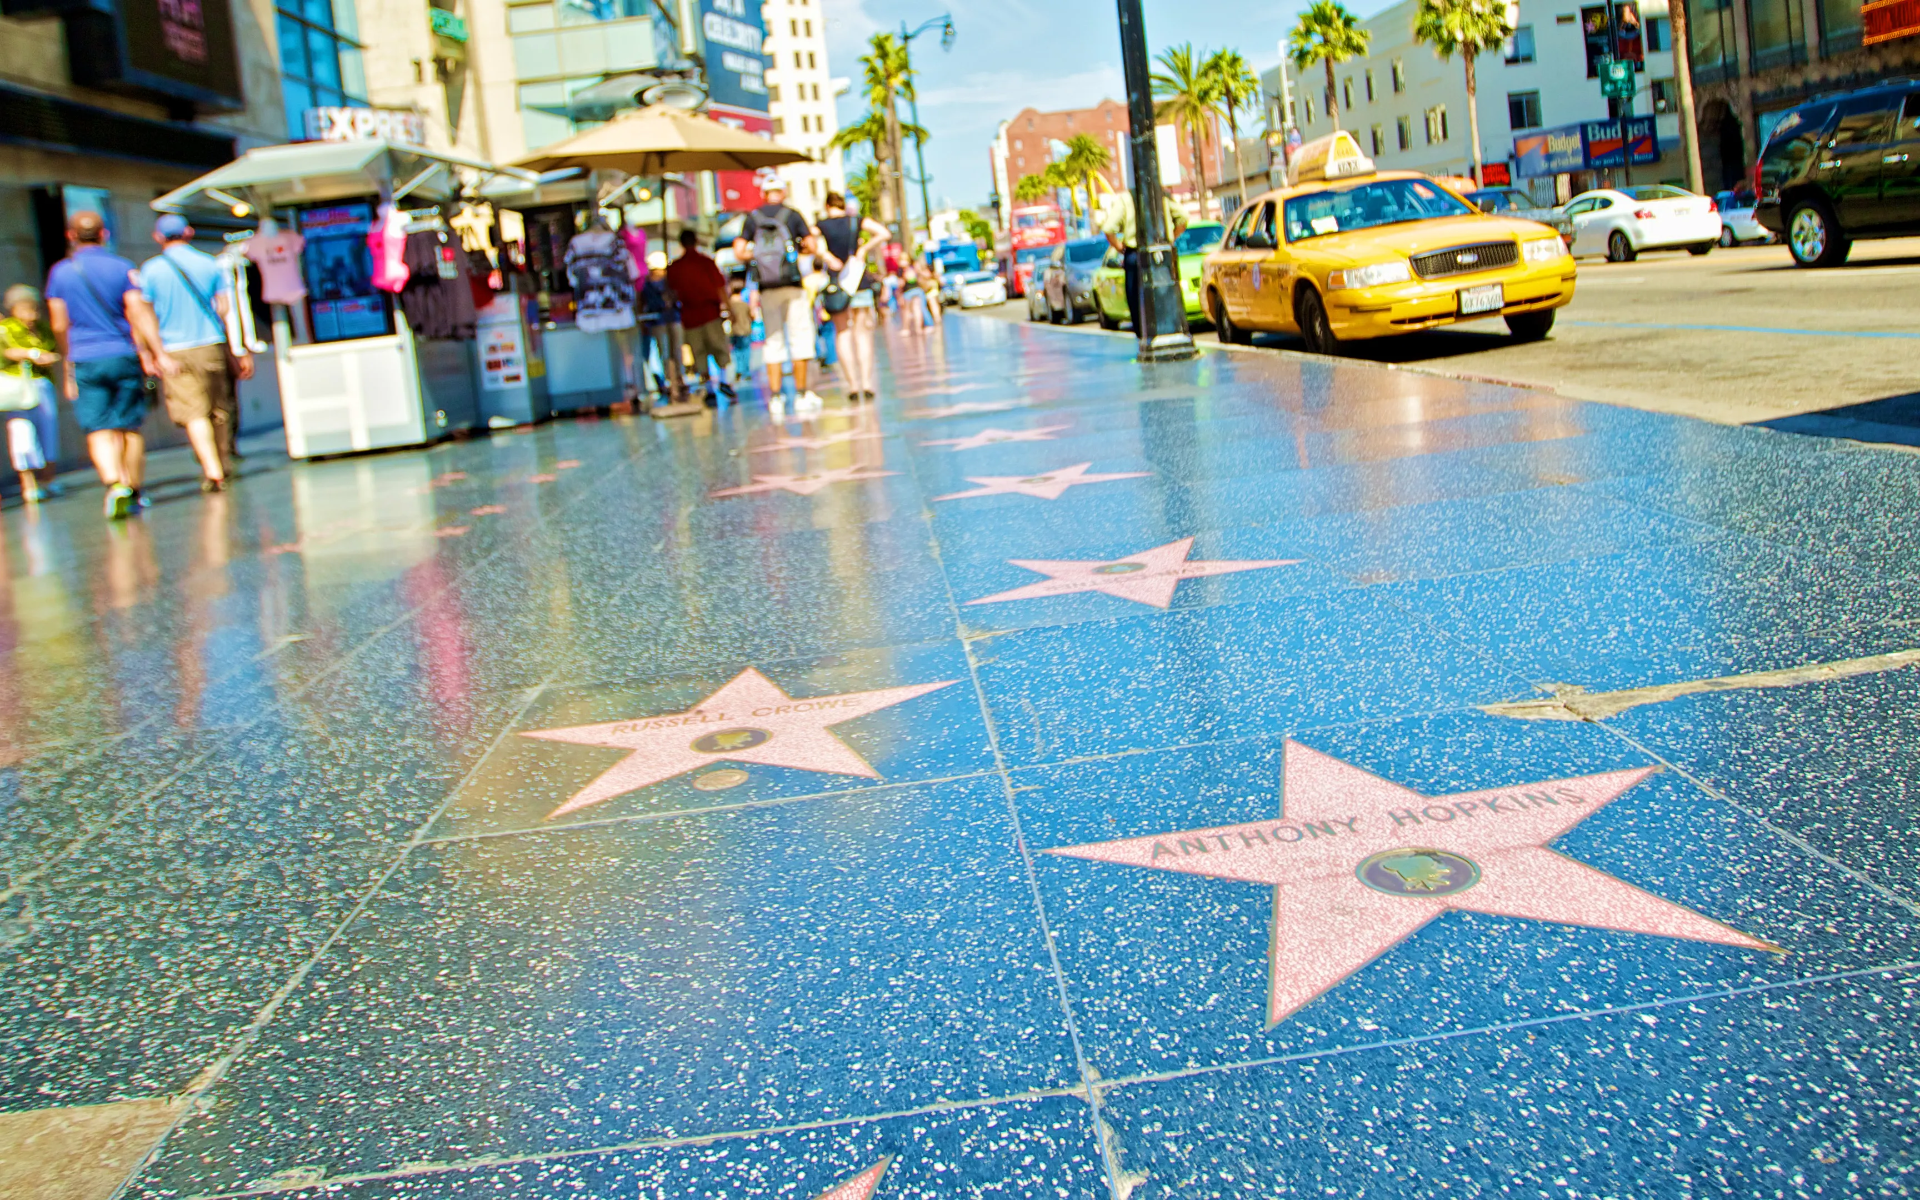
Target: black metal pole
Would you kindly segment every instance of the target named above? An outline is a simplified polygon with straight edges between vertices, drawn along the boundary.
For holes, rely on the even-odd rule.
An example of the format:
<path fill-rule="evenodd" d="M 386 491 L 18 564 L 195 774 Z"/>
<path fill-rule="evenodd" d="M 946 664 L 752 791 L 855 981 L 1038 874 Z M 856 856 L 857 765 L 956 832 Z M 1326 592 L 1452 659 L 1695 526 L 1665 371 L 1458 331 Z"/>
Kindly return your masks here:
<path fill-rule="evenodd" d="M 1135 205 L 1140 285 L 1137 337 L 1141 362 L 1168 361 L 1189 358 L 1197 353 L 1187 326 L 1177 273 L 1177 262 L 1170 242 L 1159 170 L 1145 31 L 1140 0 L 1117 0 L 1121 49 L 1128 102 L 1133 183 L 1132 196 Z"/>
<path fill-rule="evenodd" d="M 920 126 L 917 109 L 917 85 L 913 81 L 910 56 L 910 41 L 927 27 L 908 34 L 904 20 L 901 25 L 903 55 L 906 59 L 908 81 L 912 88 L 909 97 L 912 122 L 917 130 Z M 927 175 L 924 163 L 924 144 L 916 135 L 915 142 L 916 158 L 923 209 L 923 219 L 927 222 L 929 237 L 931 241 L 931 213 Z"/>

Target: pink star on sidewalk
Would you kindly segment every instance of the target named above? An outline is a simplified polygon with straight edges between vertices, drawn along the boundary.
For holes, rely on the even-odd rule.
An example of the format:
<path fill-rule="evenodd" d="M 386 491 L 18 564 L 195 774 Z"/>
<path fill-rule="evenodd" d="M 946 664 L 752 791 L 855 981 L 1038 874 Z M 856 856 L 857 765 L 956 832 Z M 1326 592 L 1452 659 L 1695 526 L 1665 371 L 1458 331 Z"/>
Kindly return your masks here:
<path fill-rule="evenodd" d="M 1767 950 L 1775 947 L 1547 848 L 1557 838 L 1652 774 L 1652 767 L 1430 798 L 1289 740 L 1285 748 L 1284 815 L 1276 819 L 1060 848 L 1047 853 L 1272 886 L 1274 890 L 1267 1024 L 1275 1025 L 1449 909 Z"/>
<path fill-rule="evenodd" d="M 782 490 L 801 495 L 811 495 L 834 483 L 875 479 L 899 474 L 891 471 L 876 471 L 864 465 L 825 470 L 803 475 L 754 475 L 754 483 L 710 492 L 710 496 L 715 498 L 778 490 Z"/>
<path fill-rule="evenodd" d="M 1020 494 L 1054 501 L 1068 489 L 1076 485 L 1147 476 L 1146 472 L 1087 474 L 1091 463 L 1087 462 L 1033 476 L 1021 477 L 966 477 L 969 482 L 983 485 L 968 491 L 933 497 L 933 502 L 1003 494 Z"/>
<path fill-rule="evenodd" d="M 1049 580 L 966 602 L 970 605 L 1057 596 L 1093 591 L 1165 609 L 1171 601 L 1180 580 L 1292 565 L 1302 560 L 1187 561 L 1194 539 L 1190 537 L 1116 560 L 1101 561 L 1007 560 L 1013 565 L 1046 574 Z"/>
<path fill-rule="evenodd" d="M 874 778 L 879 774 L 856 752 L 829 731 L 830 727 L 952 685 L 954 680 L 830 696 L 795 699 L 755 669 L 750 667 L 686 712 L 593 725 L 523 732 L 524 737 L 628 750 L 628 754 L 549 815 L 551 819 L 722 760 Z"/>
<path fill-rule="evenodd" d="M 836 1185 L 820 1195 L 816 1200 L 872 1200 L 880 1181 L 893 1160 L 889 1156 L 883 1158 L 874 1166 L 859 1174 Z"/>
<path fill-rule="evenodd" d="M 904 415 L 909 419 L 935 419 L 961 415 L 993 413 L 1011 410 L 1018 406 L 1010 402 L 990 403 L 965 402 L 947 406 L 915 409 L 907 411 Z"/>
<path fill-rule="evenodd" d="M 769 443 L 752 448 L 751 452 L 756 453 L 787 449 L 821 449 L 858 440 L 878 439 L 885 436 L 882 431 L 851 431 L 825 435 L 820 437 L 783 437 Z"/>
<path fill-rule="evenodd" d="M 989 428 L 964 438 L 930 440 L 918 443 L 922 446 L 948 446 L 955 452 L 1008 442 L 1028 442 L 1052 440 L 1054 434 L 1068 429 L 1067 424 L 1016 431 Z"/>

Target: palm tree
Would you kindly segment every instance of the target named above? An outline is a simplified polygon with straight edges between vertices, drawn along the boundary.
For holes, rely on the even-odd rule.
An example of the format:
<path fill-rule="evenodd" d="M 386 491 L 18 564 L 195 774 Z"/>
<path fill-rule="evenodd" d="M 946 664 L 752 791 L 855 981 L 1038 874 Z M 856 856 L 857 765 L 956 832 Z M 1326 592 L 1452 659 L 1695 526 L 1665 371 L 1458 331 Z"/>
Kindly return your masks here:
<path fill-rule="evenodd" d="M 1247 200 L 1246 178 L 1240 154 L 1237 121 L 1237 107 L 1244 102 L 1250 104 L 1260 96 L 1261 83 L 1238 51 L 1223 49 L 1209 57 L 1202 69 L 1212 77 L 1217 99 L 1224 107 L 1228 122 L 1234 163 L 1242 204 Z"/>
<path fill-rule="evenodd" d="M 1081 211 L 1077 189 L 1078 179 L 1063 162 L 1055 161 L 1047 165 L 1040 174 L 1040 179 L 1050 189 L 1064 189 L 1068 191 L 1070 208 L 1077 221 Z"/>
<path fill-rule="evenodd" d="M 1315 62 L 1323 63 L 1325 71 L 1325 106 L 1334 128 L 1341 129 L 1335 82 L 1335 65 L 1366 53 L 1370 45 L 1370 31 L 1360 26 L 1358 18 L 1337 0 L 1315 0 L 1311 7 L 1301 14 L 1288 39 L 1289 52 L 1296 67 L 1303 70 Z"/>
<path fill-rule="evenodd" d="M 1204 217 L 1208 201 L 1203 154 L 1205 123 L 1211 119 L 1214 109 L 1214 81 L 1202 66 L 1200 57 L 1190 42 L 1164 50 L 1157 60 L 1165 70 L 1150 75 L 1151 90 L 1158 102 L 1155 106 L 1155 120 L 1169 120 L 1186 129 L 1194 168 L 1197 174 L 1196 191 Z"/>
<path fill-rule="evenodd" d="M 885 206 L 885 178 L 877 162 L 873 162 L 848 175 L 846 179 L 846 190 L 848 195 L 859 203 L 862 215 L 880 212 Z"/>
<path fill-rule="evenodd" d="M 871 36 L 869 54 L 860 57 L 870 104 L 883 115 L 887 133 L 887 173 L 902 242 L 911 254 L 911 223 L 907 215 L 901 123 L 897 108 L 897 99 L 903 96 L 911 99 L 914 94 L 907 48 L 893 34 L 882 32 Z"/>
<path fill-rule="evenodd" d="M 863 214 L 876 215 L 883 224 L 893 221 L 894 196 L 890 188 L 886 165 L 889 161 L 889 129 L 884 113 L 878 106 L 864 115 L 860 120 L 837 131 L 828 143 L 832 148 L 844 150 L 864 148 L 870 156 L 873 165 L 870 172 L 873 195 L 863 197 Z M 910 122 L 900 122 L 902 136 L 924 142 L 926 135 L 924 129 Z M 848 184 L 850 196 L 858 194 L 850 177 Z"/>
<path fill-rule="evenodd" d="M 1030 203 L 1047 197 L 1054 189 L 1041 174 L 1028 174 L 1020 177 L 1016 182 L 1013 189 L 1015 202 Z"/>
<path fill-rule="evenodd" d="M 1691 80 L 1690 43 L 1685 0 L 1669 0 L 1669 25 L 1679 112 L 1679 128 L 1689 190 L 1701 195 L 1705 192 L 1696 121 L 1695 103 Z"/>
<path fill-rule="evenodd" d="M 1066 141 L 1066 154 L 1061 162 L 1062 171 L 1083 183 L 1087 197 L 1087 211 L 1091 215 L 1095 206 L 1095 180 L 1112 162 L 1112 154 L 1098 140 L 1087 134 L 1077 134 Z"/>
<path fill-rule="evenodd" d="M 1483 182 L 1482 158 L 1477 115 L 1477 89 L 1476 64 L 1478 56 L 1504 43 L 1514 33 L 1505 0 L 1420 0 L 1414 23 L 1414 39 L 1431 45 L 1443 60 L 1460 55 L 1464 65 L 1471 148 L 1472 178 L 1477 186 Z"/>

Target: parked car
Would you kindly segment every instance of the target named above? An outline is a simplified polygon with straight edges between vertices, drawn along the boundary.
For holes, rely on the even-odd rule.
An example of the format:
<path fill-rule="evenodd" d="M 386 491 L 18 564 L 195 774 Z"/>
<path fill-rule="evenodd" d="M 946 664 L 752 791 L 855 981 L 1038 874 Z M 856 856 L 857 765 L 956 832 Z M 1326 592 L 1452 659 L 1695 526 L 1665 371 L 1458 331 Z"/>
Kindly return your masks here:
<path fill-rule="evenodd" d="M 1835 266 L 1845 261 L 1855 240 L 1920 233 L 1920 84 L 1910 79 L 1811 101 L 1788 111 L 1774 127 L 1755 170 L 1757 222 L 1785 240 L 1796 264 L 1806 267 Z"/>
<path fill-rule="evenodd" d="M 1598 189 L 1575 196 L 1560 211 L 1573 222 L 1574 238 L 1570 248 L 1576 256 L 1605 254 L 1611 262 L 1631 262 L 1645 250 L 1684 249 L 1695 255 L 1707 254 L 1718 244 L 1723 224 L 1712 199 L 1669 185 L 1639 185 L 1620 189 Z"/>
<path fill-rule="evenodd" d="M 1755 217 L 1756 196 L 1749 190 L 1729 190 L 1716 193 L 1715 200 L 1723 225 L 1718 245 L 1729 247 L 1748 242 L 1769 243 L 1775 240 L 1772 232 L 1760 224 Z"/>
<path fill-rule="evenodd" d="M 1029 319 L 1071 324 L 1097 312 L 1093 289 L 1096 275 L 1110 247 L 1102 236 L 1074 239 L 1054 247 L 1044 267 L 1036 273 L 1036 285 L 1029 292 Z"/>
<path fill-rule="evenodd" d="M 1222 341 L 1245 343 L 1256 329 L 1299 334 L 1314 353 L 1335 354 L 1349 341 L 1390 336 L 1478 319 L 1501 317 L 1518 340 L 1537 340 L 1551 331 L 1557 309 L 1573 298 L 1577 267 L 1556 231 L 1533 221 L 1483 213 L 1452 191 L 1416 171 L 1378 171 L 1349 133 L 1341 131 L 1302 146 L 1293 156 L 1289 186 L 1259 195 L 1237 213 L 1219 250 L 1207 256 L 1203 270 L 1204 302 Z"/>
<path fill-rule="evenodd" d="M 1225 225 L 1210 221 L 1189 225 L 1176 236 L 1174 244 L 1181 291 L 1189 324 L 1205 322 L 1205 313 L 1201 303 L 1201 275 L 1206 254 L 1218 248 L 1225 235 Z M 1095 289 L 1098 319 L 1103 329 L 1118 329 L 1128 318 L 1122 260 L 1118 252 L 1111 252 L 1096 276 Z"/>
<path fill-rule="evenodd" d="M 1465 198 L 1485 213 L 1537 221 L 1553 228 L 1571 245 L 1573 236 L 1572 221 L 1552 206 L 1539 204 L 1525 189 L 1506 186 L 1493 186 L 1466 192 Z"/>

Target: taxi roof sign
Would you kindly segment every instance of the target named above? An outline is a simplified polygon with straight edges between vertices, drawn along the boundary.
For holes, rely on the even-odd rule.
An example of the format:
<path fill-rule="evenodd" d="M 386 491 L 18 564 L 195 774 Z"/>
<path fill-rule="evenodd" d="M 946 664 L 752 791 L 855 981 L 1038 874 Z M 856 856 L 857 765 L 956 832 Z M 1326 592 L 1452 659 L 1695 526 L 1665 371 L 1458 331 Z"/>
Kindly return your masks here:
<path fill-rule="evenodd" d="M 1312 181 L 1347 179 L 1372 174 L 1376 169 L 1374 162 L 1363 154 L 1358 143 L 1348 131 L 1338 130 L 1330 134 L 1306 143 L 1293 152 L 1289 180 L 1290 186 Z"/>

